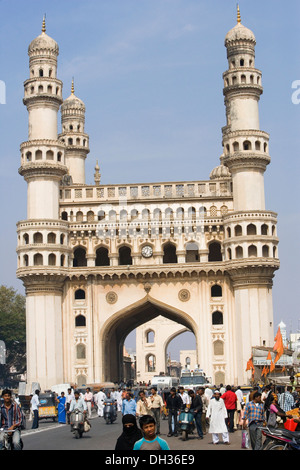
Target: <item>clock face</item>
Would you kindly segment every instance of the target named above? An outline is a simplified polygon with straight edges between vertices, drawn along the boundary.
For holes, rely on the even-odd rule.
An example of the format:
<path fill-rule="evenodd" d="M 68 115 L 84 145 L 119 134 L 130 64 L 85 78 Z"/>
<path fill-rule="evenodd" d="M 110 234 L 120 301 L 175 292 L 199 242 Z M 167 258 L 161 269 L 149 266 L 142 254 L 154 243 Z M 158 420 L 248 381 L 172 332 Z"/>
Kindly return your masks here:
<path fill-rule="evenodd" d="M 142 248 L 142 256 L 146 258 L 148 258 L 152 256 L 153 252 L 153 250 L 151 246 L 147 245 Z"/>

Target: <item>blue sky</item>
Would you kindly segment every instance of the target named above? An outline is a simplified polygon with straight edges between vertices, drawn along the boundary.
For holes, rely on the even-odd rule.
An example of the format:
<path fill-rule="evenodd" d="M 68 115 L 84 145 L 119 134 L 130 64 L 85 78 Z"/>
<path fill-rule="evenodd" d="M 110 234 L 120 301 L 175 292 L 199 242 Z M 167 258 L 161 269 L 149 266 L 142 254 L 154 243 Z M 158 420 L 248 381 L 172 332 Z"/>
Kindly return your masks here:
<path fill-rule="evenodd" d="M 236 0 L 220 0 L 62 0 L 0 0 L 2 25 L 0 29 L 1 53 L 0 79 L 6 83 L 6 105 L 0 105 L 1 142 L 0 163 L 0 196 L 2 215 L 0 283 L 24 292 L 22 283 L 16 279 L 16 222 L 26 218 L 26 184 L 18 172 L 20 161 L 19 149 L 20 143 L 27 140 L 27 111 L 23 103 L 23 83 L 29 76 L 27 49 L 31 40 L 40 34 L 43 15 L 47 15 L 47 33 L 58 42 L 60 49 L 58 76 L 64 83 L 64 98 L 69 97 L 73 75 L 75 79 L 75 93 L 86 103 L 86 130 L 89 134 L 91 151 L 86 164 L 87 183 L 93 183 L 94 164 L 99 161 L 103 184 L 116 183 L 194 180 L 209 179 L 209 173 L 218 164 L 222 149 L 221 129 L 225 122 L 222 73 L 227 69 L 226 50 L 224 46 L 225 35 L 236 23 Z M 260 103 L 260 128 L 270 134 L 270 154 L 272 160 L 265 175 L 266 209 L 278 212 L 279 254 L 282 266 L 275 276 L 273 293 L 275 326 L 282 320 L 286 323 L 288 332 L 297 330 L 300 317 L 297 294 L 298 289 L 299 245 L 299 130 L 300 106 L 292 103 L 292 82 L 300 79 L 299 60 L 299 24 L 300 4 L 298 0 L 292 0 L 287 4 L 281 0 L 240 0 L 240 7 L 243 24 L 256 34 L 256 67 L 262 70 L 264 91 Z"/>

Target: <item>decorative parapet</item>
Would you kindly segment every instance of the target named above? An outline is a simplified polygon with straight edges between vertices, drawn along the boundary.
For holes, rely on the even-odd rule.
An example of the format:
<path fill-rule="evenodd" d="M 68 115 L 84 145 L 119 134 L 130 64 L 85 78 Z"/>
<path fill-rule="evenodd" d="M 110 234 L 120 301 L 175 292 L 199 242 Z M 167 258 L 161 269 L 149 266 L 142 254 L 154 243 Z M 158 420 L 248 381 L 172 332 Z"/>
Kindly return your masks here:
<path fill-rule="evenodd" d="M 219 198 L 232 198 L 232 193 L 229 179 L 225 179 L 219 181 L 171 182 L 162 183 L 140 184 L 109 185 L 93 186 L 72 186 L 62 189 L 61 198 L 60 203 L 80 202 L 78 200 L 97 201 L 100 203 L 115 202 L 124 199 L 131 202 L 136 201 L 147 200 L 148 202 L 152 200 L 156 201 L 159 199 L 163 201 L 186 198 L 192 199 Z"/>

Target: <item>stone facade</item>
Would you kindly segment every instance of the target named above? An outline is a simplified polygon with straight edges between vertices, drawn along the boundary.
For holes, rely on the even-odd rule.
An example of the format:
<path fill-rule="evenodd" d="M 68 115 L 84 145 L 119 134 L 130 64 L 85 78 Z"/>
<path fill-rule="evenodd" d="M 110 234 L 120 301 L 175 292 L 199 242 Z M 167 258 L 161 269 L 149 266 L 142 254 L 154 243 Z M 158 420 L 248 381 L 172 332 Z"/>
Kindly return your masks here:
<path fill-rule="evenodd" d="M 57 78 L 58 45 L 46 32 L 45 23 L 41 34 L 29 46 L 29 79 L 25 81 L 24 103 L 28 109 L 29 123 L 28 141 L 21 145 L 21 166 L 19 172 L 29 185 L 27 219 L 18 223 L 18 276 L 25 284 L 27 300 L 27 382 L 40 382 L 43 389 L 62 382 L 93 383 L 110 380 L 119 381 L 123 378 L 122 361 L 124 339 L 132 330 L 159 316 L 180 324 L 182 328 L 192 331 L 196 338 L 198 362 L 213 382 L 244 384 L 250 376 L 245 370 L 253 346 L 271 346 L 273 339 L 272 278 L 279 267 L 275 213 L 265 209 L 264 190 L 264 172 L 270 161 L 268 134 L 260 130 L 258 104 L 262 92 L 261 73 L 255 66 L 255 36 L 239 22 L 226 36 L 225 43 L 228 59 L 228 69 L 224 74 L 224 92 L 227 123 L 223 129 L 223 155 L 207 181 L 157 182 L 139 184 L 101 185 L 99 166 L 95 167 L 95 185 L 85 185 L 84 163 L 89 151 L 89 139 L 85 131 L 85 106 L 72 89 L 70 97 L 62 101 L 62 84 Z M 62 116 L 61 133 L 57 133 L 57 119 L 59 108 Z"/>

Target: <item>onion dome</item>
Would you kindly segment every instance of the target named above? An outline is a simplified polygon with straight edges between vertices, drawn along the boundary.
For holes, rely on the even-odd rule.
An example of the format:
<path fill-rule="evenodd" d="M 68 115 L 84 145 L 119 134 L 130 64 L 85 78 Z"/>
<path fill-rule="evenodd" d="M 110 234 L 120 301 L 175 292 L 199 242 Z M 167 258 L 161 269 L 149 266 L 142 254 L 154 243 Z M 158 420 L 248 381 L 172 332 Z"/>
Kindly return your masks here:
<path fill-rule="evenodd" d="M 231 174 L 227 166 L 226 166 L 222 164 L 214 168 L 210 174 L 210 179 L 212 180 L 217 179 L 230 178 L 231 176 Z"/>
<path fill-rule="evenodd" d="M 45 18 L 44 16 L 42 28 L 42 33 L 36 38 L 31 42 L 28 48 L 28 54 L 30 55 L 34 53 L 47 51 L 53 53 L 57 55 L 59 54 L 59 47 L 56 41 L 46 34 L 46 25 Z"/>
<path fill-rule="evenodd" d="M 75 95 L 74 84 L 74 80 L 72 80 L 71 95 L 67 98 L 64 101 L 62 105 L 62 112 L 67 109 L 69 110 L 72 109 L 79 109 L 84 112 L 85 112 L 85 105 L 83 101 L 76 96 Z"/>
<path fill-rule="evenodd" d="M 239 7 L 238 6 L 237 19 L 237 23 L 227 34 L 225 38 L 225 47 L 227 47 L 233 43 L 237 41 L 248 41 L 254 43 L 255 46 L 256 42 L 256 39 L 254 33 L 249 29 L 241 24 L 241 19 Z"/>

